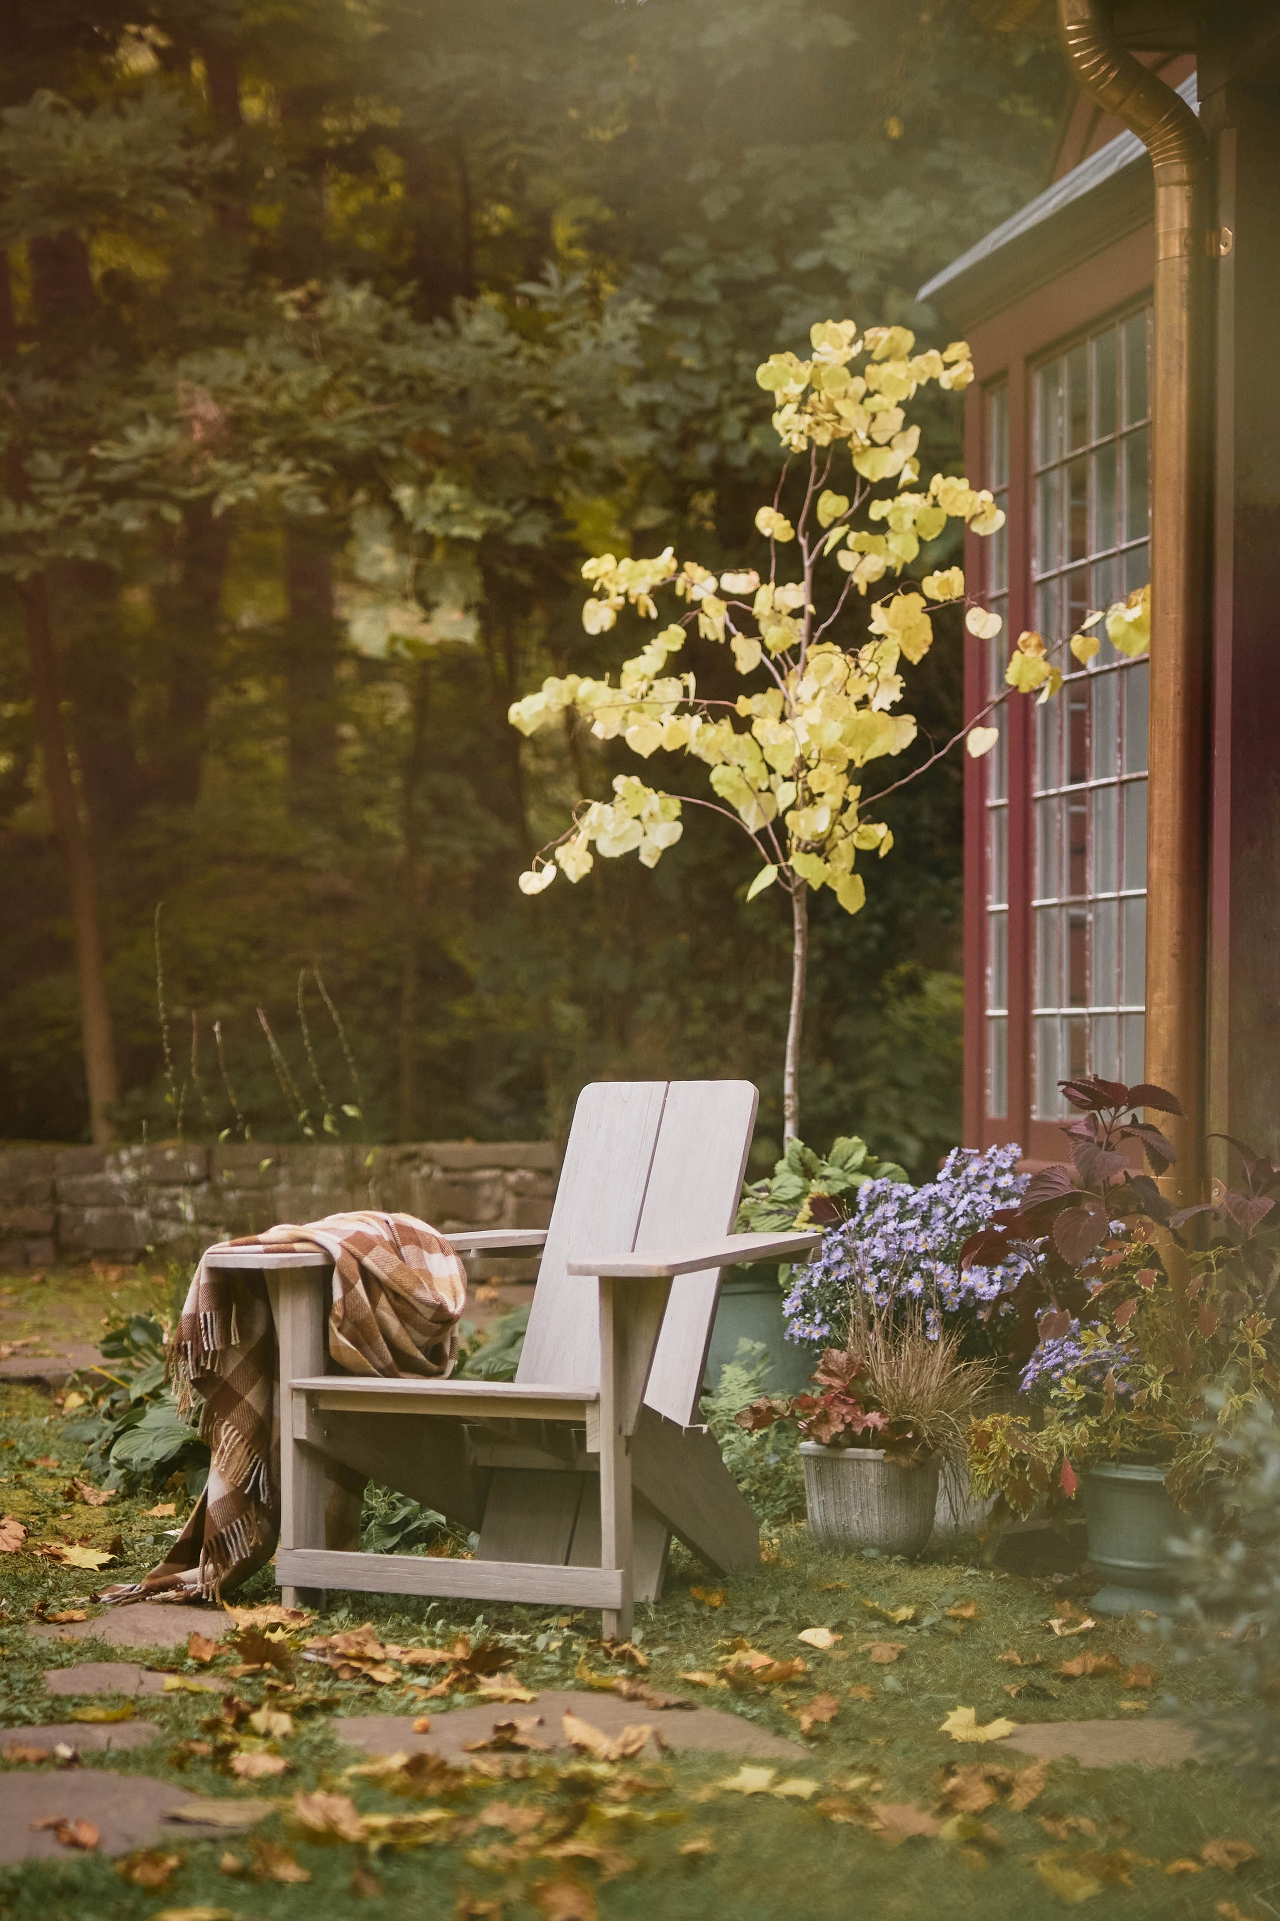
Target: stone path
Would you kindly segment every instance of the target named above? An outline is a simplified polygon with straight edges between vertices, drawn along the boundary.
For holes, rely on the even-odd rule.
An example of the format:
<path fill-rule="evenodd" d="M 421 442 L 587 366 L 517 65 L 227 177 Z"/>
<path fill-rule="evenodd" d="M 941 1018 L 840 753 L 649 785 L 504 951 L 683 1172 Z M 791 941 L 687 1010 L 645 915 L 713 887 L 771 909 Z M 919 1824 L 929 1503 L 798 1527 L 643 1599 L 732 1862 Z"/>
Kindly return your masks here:
<path fill-rule="evenodd" d="M 116 1662 L 81 1662 L 69 1667 L 46 1670 L 44 1676 L 46 1693 L 57 1696 L 74 1696 L 116 1693 L 130 1695 L 159 1695 L 165 1692 L 166 1673 L 148 1670 L 134 1663 Z M 194 1687 L 212 1694 L 222 1693 L 224 1684 L 194 1676 L 183 1676 L 185 1689 Z"/>
<path fill-rule="evenodd" d="M 0 1757 L 10 1745 L 39 1748 L 48 1752 L 61 1743 L 74 1748 L 81 1753 L 101 1751 L 110 1748 L 126 1750 L 145 1745 L 160 1736 L 161 1730 L 156 1724 L 143 1720 L 109 1724 L 65 1723 L 26 1727 L 0 1728 Z"/>
<path fill-rule="evenodd" d="M 55 1389 L 62 1387 L 73 1372 L 98 1365 L 102 1359 L 100 1351 L 93 1345 L 81 1342 L 58 1342 L 43 1339 L 39 1344 L 49 1352 L 38 1353 L 25 1349 L 0 1362 L 0 1381 L 43 1384 Z"/>
<path fill-rule="evenodd" d="M 1088 1720 L 1023 1724 L 1016 1733 L 1000 1744 L 1001 1748 L 1013 1748 L 1038 1758 L 1073 1758 L 1084 1767 L 1106 1767 L 1136 1763 L 1151 1766 L 1176 1766 L 1197 1757 L 1198 1747 L 1195 1729 L 1174 1719 L 1146 1718 L 1135 1721 Z"/>
<path fill-rule="evenodd" d="M 432 1716 L 430 1733 L 414 1735 L 413 1716 L 373 1715 L 336 1718 L 329 1724 L 334 1735 L 371 1753 L 431 1752 L 451 1761 L 467 1759 L 467 1743 L 489 1738 L 496 1723 L 539 1716 L 542 1723 L 531 1732 L 557 1753 L 569 1752 L 561 1724 L 563 1713 L 571 1712 L 612 1736 L 625 1726 L 647 1723 L 660 1729 L 663 1739 L 674 1751 L 707 1750 L 747 1758 L 777 1759 L 790 1763 L 811 1758 L 803 1746 L 770 1733 L 738 1715 L 700 1706 L 683 1710 L 657 1710 L 601 1692 L 541 1690 L 533 1703 L 468 1707 Z"/>
<path fill-rule="evenodd" d="M 120 1647 L 185 1647 L 192 1630 L 215 1640 L 232 1625 L 229 1617 L 221 1607 L 179 1603 L 141 1602 L 106 1610 L 88 1621 L 63 1625 L 41 1624 L 31 1626 L 29 1632 L 35 1637 L 68 1642 L 91 1638 Z"/>
<path fill-rule="evenodd" d="M 52 1770 L 43 1767 L 0 1774 L 0 1865 L 32 1858 L 75 1860 L 80 1851 L 62 1845 L 51 1830 L 34 1830 L 31 1823 L 55 1817 L 87 1821 L 100 1831 L 99 1854 L 118 1855 L 139 1846 L 172 1845 L 183 1840 L 226 1839 L 228 1830 L 223 1826 L 165 1819 L 176 1809 L 201 1805 L 202 1798 L 172 1784 L 144 1776 L 121 1776 L 91 1768 Z M 265 1813 L 271 1804 L 258 1801 L 253 1805 Z"/>

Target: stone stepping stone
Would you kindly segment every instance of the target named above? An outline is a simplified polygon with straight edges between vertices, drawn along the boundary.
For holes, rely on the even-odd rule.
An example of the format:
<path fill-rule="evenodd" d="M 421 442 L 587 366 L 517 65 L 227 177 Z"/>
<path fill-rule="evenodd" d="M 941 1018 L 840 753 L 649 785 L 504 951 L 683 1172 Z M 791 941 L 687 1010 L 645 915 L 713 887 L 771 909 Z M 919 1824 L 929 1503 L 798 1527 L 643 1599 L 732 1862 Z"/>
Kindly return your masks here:
<path fill-rule="evenodd" d="M 230 1618 L 221 1607 L 179 1603 L 141 1602 L 107 1610 L 88 1621 L 63 1625 L 33 1624 L 28 1631 L 36 1637 L 67 1642 L 90 1638 L 120 1647 L 185 1647 L 192 1630 L 215 1640 L 232 1626 Z"/>
<path fill-rule="evenodd" d="M 9 1745 L 38 1748 L 48 1752 L 61 1743 L 73 1747 L 81 1753 L 111 1749 L 126 1750 L 145 1745 L 160 1736 L 162 1731 L 156 1724 L 143 1720 L 109 1724 L 67 1723 L 25 1727 L 0 1728 L 0 1759 Z"/>
<path fill-rule="evenodd" d="M 159 1695 L 164 1693 L 165 1674 L 148 1670 L 134 1663 L 114 1662 L 82 1662 L 69 1667 L 46 1670 L 44 1676 L 46 1693 L 59 1696 L 121 1693 L 131 1695 Z M 222 1691 L 217 1683 L 184 1676 L 187 1686 L 198 1685 L 202 1691 L 216 1694 Z"/>
<path fill-rule="evenodd" d="M 609 1735 L 617 1735 L 625 1726 L 646 1723 L 660 1728 L 664 1740 L 676 1751 L 703 1750 L 736 1756 L 793 1762 L 811 1757 L 799 1743 L 774 1735 L 738 1715 L 700 1706 L 690 1710 L 658 1710 L 602 1692 L 541 1690 L 534 1702 L 508 1705 L 491 1703 L 431 1715 L 430 1733 L 413 1734 L 413 1716 L 372 1715 L 335 1718 L 329 1725 L 337 1737 L 374 1754 L 430 1752 L 453 1762 L 468 1760 L 467 1743 L 489 1739 L 496 1723 L 539 1716 L 542 1724 L 531 1732 L 550 1749 L 563 1754 L 570 1751 L 561 1726 L 563 1713 L 571 1712 Z"/>
<path fill-rule="evenodd" d="M 47 1339 L 40 1344 L 53 1351 L 43 1354 L 34 1354 L 28 1349 L 0 1362 L 0 1381 L 41 1384 L 55 1390 L 63 1386 L 73 1372 L 100 1365 L 103 1357 L 97 1347 L 81 1342 L 60 1343 Z"/>
<path fill-rule="evenodd" d="M 1003 1748 L 1013 1748 L 1037 1758 L 1072 1758 L 1085 1768 L 1140 1764 L 1155 1767 L 1177 1766 L 1198 1756 L 1199 1746 L 1195 1730 L 1187 1724 L 1166 1717 L 1128 1721 L 1096 1720 L 1050 1722 L 1024 1725 L 999 1745 Z"/>
<path fill-rule="evenodd" d="M 197 1839 L 227 1839 L 228 1830 L 222 1826 L 165 1819 L 172 1811 L 202 1799 L 173 1784 L 143 1776 L 118 1776 L 104 1770 L 88 1768 L 52 1770 L 18 1769 L 0 1776 L 0 1866 L 36 1857 L 72 1861 L 83 1857 L 79 1850 L 62 1846 L 51 1830 L 33 1830 L 32 1823 L 52 1816 L 86 1820 L 100 1831 L 99 1854 L 118 1855 L 140 1846 L 173 1845 Z"/>

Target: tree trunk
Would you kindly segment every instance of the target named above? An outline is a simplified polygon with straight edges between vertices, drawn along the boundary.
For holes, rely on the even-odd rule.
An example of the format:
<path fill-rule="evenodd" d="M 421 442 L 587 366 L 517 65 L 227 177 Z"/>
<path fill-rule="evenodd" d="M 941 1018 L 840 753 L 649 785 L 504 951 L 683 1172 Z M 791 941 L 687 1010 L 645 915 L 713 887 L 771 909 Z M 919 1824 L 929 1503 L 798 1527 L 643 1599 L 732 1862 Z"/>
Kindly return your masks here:
<path fill-rule="evenodd" d="M 97 889 L 88 840 L 79 812 L 62 719 L 47 583 L 42 575 L 32 575 L 20 586 L 25 614 L 36 723 L 45 783 L 67 870 L 78 974 L 84 1056 L 89 1102 L 91 1136 L 95 1145 L 107 1145 L 115 1136 L 110 1114 L 119 1097 L 109 1002 L 106 989 L 103 939 Z"/>
<path fill-rule="evenodd" d="M 420 1038 L 419 1033 L 423 924 L 431 878 L 430 869 L 421 860 L 420 792 L 427 763 L 427 725 L 429 709 L 429 667 L 425 659 L 416 665 L 411 696 L 412 728 L 403 779 L 402 831 L 404 854 L 403 894 L 404 938 L 399 1026 L 398 1140 L 415 1140 L 418 1118 Z"/>
<path fill-rule="evenodd" d="M 108 844 L 128 831 L 143 799 L 143 782 L 134 740 L 133 713 L 135 691 L 118 618 L 119 574 L 103 560 L 58 561 L 48 572 L 53 624 L 58 635 L 62 677 L 86 811 L 95 841 Z"/>
<path fill-rule="evenodd" d="M 207 734 L 208 717 L 220 632 L 220 597 L 230 549 L 231 529 L 228 517 L 215 519 L 207 498 L 188 502 L 183 511 L 183 526 L 172 557 L 173 576 L 155 594 L 168 668 L 166 725 L 156 753 L 152 790 L 158 799 L 177 805 L 192 805 L 198 799 Z"/>
<path fill-rule="evenodd" d="M 284 647 L 291 810 L 306 816 L 332 818 L 337 775 L 337 668 L 340 640 L 335 607 L 331 536 L 324 524 L 293 521 L 286 526 L 285 565 L 288 607 Z"/>
<path fill-rule="evenodd" d="M 793 925 L 793 960 L 790 1008 L 784 1067 L 784 1151 L 799 1134 L 799 1067 L 806 987 L 808 948 L 808 883 L 796 879 L 792 895 Z"/>

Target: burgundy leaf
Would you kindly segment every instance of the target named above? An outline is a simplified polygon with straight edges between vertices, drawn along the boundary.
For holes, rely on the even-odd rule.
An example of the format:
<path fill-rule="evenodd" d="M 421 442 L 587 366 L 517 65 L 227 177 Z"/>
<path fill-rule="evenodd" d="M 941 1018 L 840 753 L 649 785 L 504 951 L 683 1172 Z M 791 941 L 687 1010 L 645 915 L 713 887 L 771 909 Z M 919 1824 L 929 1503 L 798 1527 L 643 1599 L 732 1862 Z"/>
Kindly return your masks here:
<path fill-rule="evenodd" d="M 1273 1200 L 1265 1196 L 1247 1197 L 1233 1191 L 1229 1191 L 1222 1196 L 1221 1207 L 1246 1236 L 1252 1234 L 1263 1219 L 1274 1207 Z"/>
<path fill-rule="evenodd" d="M 1142 1083 L 1128 1089 L 1125 1105 L 1135 1108 L 1144 1108 L 1185 1118 L 1179 1102 L 1171 1092 L 1153 1084 Z"/>
<path fill-rule="evenodd" d="M 1176 1160 L 1176 1151 L 1161 1130 L 1150 1124 L 1134 1123 L 1120 1129 L 1121 1138 L 1134 1138 L 1140 1141 L 1149 1162 L 1157 1174 L 1163 1174 Z"/>
<path fill-rule="evenodd" d="M 972 1264 L 984 1267 L 998 1266 L 1009 1256 L 1011 1242 L 1009 1237 L 998 1229 L 985 1228 L 979 1230 L 963 1244 L 960 1255 L 960 1264 L 963 1272 L 968 1272 Z"/>
<path fill-rule="evenodd" d="M 1033 1174 L 1023 1195 L 1021 1212 L 1025 1213 L 1041 1203 L 1079 1193 L 1079 1184 L 1073 1169 L 1068 1163 L 1055 1163 Z"/>
<path fill-rule="evenodd" d="M 1071 1330 L 1072 1318 L 1070 1314 L 1058 1308 L 1050 1308 L 1039 1319 L 1039 1330 L 1041 1341 L 1045 1342 L 1061 1338 L 1067 1335 Z"/>
<path fill-rule="evenodd" d="M 1133 1317 L 1137 1310 L 1138 1303 L 1132 1299 L 1122 1303 L 1115 1313 L 1114 1318 L 1115 1326 L 1119 1329 L 1125 1328 Z"/>
<path fill-rule="evenodd" d="M 1090 1076 L 1060 1082 L 1059 1087 L 1064 1096 L 1073 1107 L 1089 1111 L 1097 1111 L 1122 1104 L 1128 1091 L 1123 1085 L 1102 1080 L 1097 1077 Z"/>
<path fill-rule="evenodd" d="M 1071 1466 L 1069 1460 L 1064 1457 L 1059 1477 L 1059 1484 L 1063 1492 L 1069 1497 L 1074 1497 L 1078 1487 L 1078 1479 Z"/>
<path fill-rule="evenodd" d="M 826 1226 L 845 1219 L 846 1211 L 834 1197 L 820 1194 L 811 1194 L 809 1198 L 808 1205 L 810 1222 L 816 1225 Z"/>
<path fill-rule="evenodd" d="M 1219 1324 L 1219 1315 L 1217 1309 L 1207 1303 L 1200 1308 L 1196 1322 L 1197 1330 L 1204 1339 L 1210 1339 L 1216 1331 Z"/>
<path fill-rule="evenodd" d="M 1204 1213 L 1214 1213 L 1218 1211 L 1215 1203 L 1209 1202 L 1204 1202 L 1173 1212 L 1169 1218 L 1168 1225 L 1175 1230 L 1180 1228 L 1186 1221 L 1197 1215 Z"/>
<path fill-rule="evenodd" d="M 1172 1206 L 1149 1175 L 1139 1173 L 1130 1176 L 1128 1185 L 1136 1193 L 1143 1212 L 1160 1226 L 1170 1226 L 1173 1210 Z"/>
<path fill-rule="evenodd" d="M 1060 1131 L 1071 1137 L 1098 1141 L 1102 1139 L 1104 1131 L 1099 1116 L 1095 1113 L 1089 1113 L 1076 1120 L 1061 1125 Z"/>
<path fill-rule="evenodd" d="M 1073 1159 L 1085 1186 L 1097 1190 L 1102 1189 L 1114 1176 L 1130 1172 L 1129 1163 L 1123 1155 L 1102 1147 L 1090 1141 L 1077 1141 L 1072 1146 Z"/>
<path fill-rule="evenodd" d="M 1080 1206 L 1064 1209 L 1053 1222 L 1052 1235 L 1055 1246 L 1067 1261 L 1075 1265 L 1086 1259 L 1109 1232 L 1109 1209 Z"/>

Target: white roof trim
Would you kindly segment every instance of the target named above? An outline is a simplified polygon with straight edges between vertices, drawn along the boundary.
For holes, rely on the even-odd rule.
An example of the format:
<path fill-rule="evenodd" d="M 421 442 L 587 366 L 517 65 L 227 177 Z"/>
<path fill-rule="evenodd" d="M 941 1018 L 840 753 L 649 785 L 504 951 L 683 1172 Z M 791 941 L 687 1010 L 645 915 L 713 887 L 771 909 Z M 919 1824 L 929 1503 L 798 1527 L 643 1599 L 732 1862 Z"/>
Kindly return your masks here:
<path fill-rule="evenodd" d="M 917 300 L 927 301 L 968 270 L 997 253 L 1068 206 L 1145 157 L 1146 149 L 1138 136 L 1126 131 L 1082 162 L 923 285 L 917 295 Z M 1194 72 L 1176 91 L 1198 113 L 1199 109 L 1197 77 Z"/>

